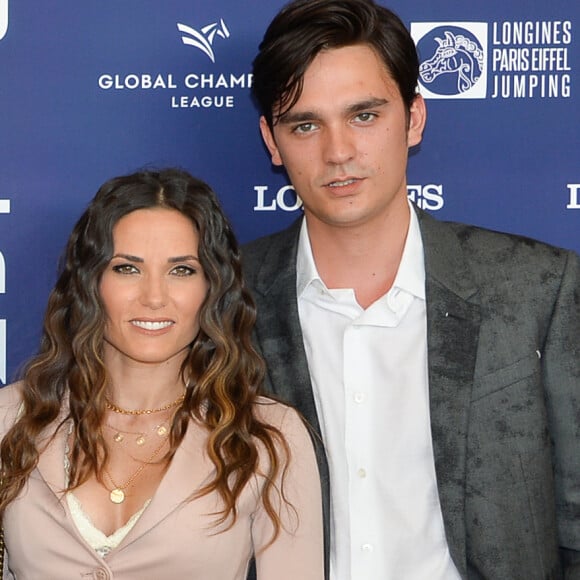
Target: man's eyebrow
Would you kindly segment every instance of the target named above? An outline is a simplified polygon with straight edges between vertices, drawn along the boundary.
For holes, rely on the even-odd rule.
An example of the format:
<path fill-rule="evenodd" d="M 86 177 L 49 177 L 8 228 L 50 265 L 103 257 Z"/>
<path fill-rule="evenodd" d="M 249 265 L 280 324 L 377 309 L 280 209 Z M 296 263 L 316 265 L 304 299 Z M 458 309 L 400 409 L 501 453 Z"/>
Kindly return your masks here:
<path fill-rule="evenodd" d="M 299 111 L 295 112 L 288 112 L 284 114 L 279 117 L 277 123 L 284 124 L 289 124 L 300 123 L 317 120 L 319 119 L 319 115 L 312 111 Z"/>
<path fill-rule="evenodd" d="M 388 100 L 383 98 L 369 98 L 369 99 L 357 102 L 351 105 L 346 108 L 346 112 L 350 114 L 367 110 L 375 108 L 380 107 L 388 103 Z"/>
<path fill-rule="evenodd" d="M 290 111 L 280 116 L 277 123 L 286 124 L 297 124 L 306 122 L 319 120 L 321 117 L 320 113 L 313 111 Z M 383 106 L 388 103 L 388 99 L 372 97 L 352 104 L 345 108 L 345 113 L 349 115 L 355 113 Z"/>

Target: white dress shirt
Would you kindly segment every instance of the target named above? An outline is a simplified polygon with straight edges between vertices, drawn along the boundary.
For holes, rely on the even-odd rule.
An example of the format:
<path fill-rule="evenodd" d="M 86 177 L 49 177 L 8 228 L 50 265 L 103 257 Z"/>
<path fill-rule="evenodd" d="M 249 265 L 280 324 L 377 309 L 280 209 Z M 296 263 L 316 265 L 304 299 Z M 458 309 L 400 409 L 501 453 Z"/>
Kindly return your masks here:
<path fill-rule="evenodd" d="M 460 578 L 449 554 L 438 496 L 430 427 L 427 363 L 425 281 L 422 242 L 417 217 L 411 208 L 411 221 L 401 263 L 392 288 L 365 310 L 358 305 L 353 289 L 328 289 L 318 274 L 312 253 L 305 219 L 300 235 L 297 263 L 297 291 L 300 319 L 319 420 L 329 462 L 331 493 L 331 580 L 454 580 Z"/>

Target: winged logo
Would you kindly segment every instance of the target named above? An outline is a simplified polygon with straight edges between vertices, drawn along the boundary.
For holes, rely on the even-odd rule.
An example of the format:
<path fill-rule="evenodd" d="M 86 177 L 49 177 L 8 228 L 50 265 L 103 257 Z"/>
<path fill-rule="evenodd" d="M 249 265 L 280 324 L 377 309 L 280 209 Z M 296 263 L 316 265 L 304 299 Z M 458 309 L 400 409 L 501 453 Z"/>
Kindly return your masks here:
<path fill-rule="evenodd" d="M 209 24 L 203 27 L 199 31 L 183 23 L 178 23 L 177 28 L 182 34 L 182 42 L 187 45 L 197 48 L 209 57 L 211 61 L 215 63 L 215 55 L 213 49 L 213 43 L 216 36 L 226 39 L 231 35 L 223 19 L 218 22 Z"/>

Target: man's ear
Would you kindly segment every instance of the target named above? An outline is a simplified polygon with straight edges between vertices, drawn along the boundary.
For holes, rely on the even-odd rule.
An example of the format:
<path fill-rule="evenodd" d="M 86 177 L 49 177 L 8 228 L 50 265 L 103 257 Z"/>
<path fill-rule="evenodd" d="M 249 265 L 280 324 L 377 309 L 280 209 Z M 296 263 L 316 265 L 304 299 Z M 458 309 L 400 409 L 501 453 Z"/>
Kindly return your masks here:
<path fill-rule="evenodd" d="M 282 166 L 283 162 L 272 132 L 264 116 L 260 116 L 260 129 L 263 139 L 268 150 L 271 156 L 272 164 L 278 166 Z"/>
<path fill-rule="evenodd" d="M 426 124 L 427 114 L 426 105 L 422 96 L 419 93 L 415 98 L 409 110 L 409 125 L 407 135 L 408 146 L 411 147 L 417 145 L 421 142 L 423 132 Z"/>

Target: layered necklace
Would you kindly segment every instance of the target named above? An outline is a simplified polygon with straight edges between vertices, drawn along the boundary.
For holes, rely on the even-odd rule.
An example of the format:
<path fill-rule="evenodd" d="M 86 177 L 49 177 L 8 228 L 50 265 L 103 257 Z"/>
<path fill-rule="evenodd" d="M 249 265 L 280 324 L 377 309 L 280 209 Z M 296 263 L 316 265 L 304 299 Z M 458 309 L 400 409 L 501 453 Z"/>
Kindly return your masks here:
<path fill-rule="evenodd" d="M 136 459 L 130 452 L 129 455 L 134 461 L 138 461 L 140 464 L 136 470 L 123 482 L 119 483 L 115 481 L 106 467 L 102 468 L 112 487 L 112 489 L 106 488 L 109 493 L 109 498 L 112 503 L 119 504 L 123 503 L 126 497 L 126 490 L 134 484 L 134 483 L 147 467 L 152 464 L 165 445 L 167 436 L 169 432 L 170 418 L 156 425 L 151 429 L 161 440 L 160 444 L 155 447 L 148 457 L 144 460 Z M 105 399 L 107 409 L 118 414 L 136 416 L 145 415 L 149 415 L 169 410 L 181 404 L 185 398 L 185 394 L 182 394 L 174 401 L 161 407 L 153 409 L 124 409 Z M 106 426 L 114 432 L 113 437 L 113 441 L 120 444 L 124 443 L 129 436 L 133 436 L 135 444 L 140 447 L 144 446 L 147 441 L 147 437 L 149 430 L 141 431 L 127 431 L 117 428 L 107 423 Z"/>
<path fill-rule="evenodd" d="M 112 403 L 109 399 L 105 398 L 105 402 L 107 409 L 119 414 L 128 415 L 148 415 L 158 413 L 172 408 L 177 406 L 182 403 L 185 397 L 185 392 L 172 402 L 165 405 L 161 407 L 153 409 L 124 409 Z"/>
<path fill-rule="evenodd" d="M 137 446 L 142 447 L 148 440 L 148 435 L 151 431 L 159 437 L 163 437 L 166 436 L 169 430 L 169 421 L 164 421 L 153 426 L 150 430 L 138 431 L 129 431 L 118 428 L 106 422 L 105 426 L 113 432 L 113 441 L 116 443 L 121 444 L 132 438 L 134 442 Z"/>
<path fill-rule="evenodd" d="M 161 443 L 151 454 L 146 460 L 141 463 L 137 469 L 124 483 L 120 484 L 115 482 L 107 468 L 104 468 L 104 472 L 108 478 L 113 487 L 111 490 L 107 489 L 109 492 L 109 498 L 112 503 L 119 504 L 125 500 L 125 492 L 141 474 L 146 467 L 150 465 L 161 450 L 165 444 L 165 438 Z"/>

